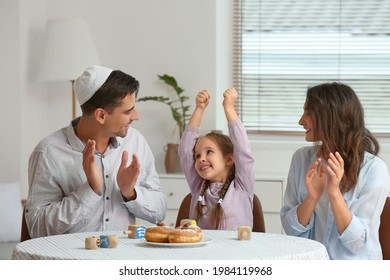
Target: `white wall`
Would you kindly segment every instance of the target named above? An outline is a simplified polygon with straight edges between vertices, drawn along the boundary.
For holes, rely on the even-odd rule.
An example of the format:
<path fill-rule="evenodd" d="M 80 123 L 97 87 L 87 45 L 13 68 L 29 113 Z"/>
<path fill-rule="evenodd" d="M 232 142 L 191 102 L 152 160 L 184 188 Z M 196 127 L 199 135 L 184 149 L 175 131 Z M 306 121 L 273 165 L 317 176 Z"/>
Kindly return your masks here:
<path fill-rule="evenodd" d="M 39 140 L 54 131 L 69 124 L 71 116 L 71 86 L 69 82 L 47 84 L 36 79 L 36 74 L 42 54 L 46 20 L 80 17 L 86 19 L 89 25 L 103 65 L 124 71 L 136 77 L 141 83 L 140 96 L 169 94 L 166 87 L 158 80 L 157 75 L 166 73 L 175 76 L 190 98 L 188 104 L 192 106 L 196 94 L 200 89 L 208 88 L 214 95 L 204 120 L 202 132 L 214 129 L 226 129 L 221 104 L 222 91 L 231 85 L 231 0 L 30 0 L 0 0 L 0 33 L 2 40 L 0 56 L 1 61 L 0 70 L 2 107 L 0 116 L 3 121 L 0 143 L 3 150 L 0 166 L 0 181 L 21 181 L 23 197 L 27 197 L 27 164 L 30 153 Z M 166 105 L 150 102 L 136 104 L 141 113 L 141 119 L 134 124 L 147 138 L 156 158 L 156 165 L 159 172 L 164 172 L 164 144 L 178 140 L 172 133 L 174 123 Z M 258 172 L 286 174 L 293 151 L 303 145 L 311 145 L 303 141 L 303 137 L 270 136 L 255 137 L 251 136 L 253 153 L 256 159 L 256 168 Z M 386 142 L 384 156 L 388 163 L 390 158 L 388 145 Z"/>
<path fill-rule="evenodd" d="M 17 1 L 10 0 L 0 1 L 0 36 L 1 40 L 0 53 L 0 62 L 1 105 L 0 114 L 0 120 L 2 121 L 0 143 L 1 150 L 0 171 L 1 182 L 9 182 L 18 181 L 21 174 L 19 167 L 20 157 L 21 136 L 20 127 L 21 118 L 20 97 L 20 60 L 19 55 L 20 51 L 19 30 L 19 22 L 18 17 L 13 16 L 18 13 L 19 6 Z"/>

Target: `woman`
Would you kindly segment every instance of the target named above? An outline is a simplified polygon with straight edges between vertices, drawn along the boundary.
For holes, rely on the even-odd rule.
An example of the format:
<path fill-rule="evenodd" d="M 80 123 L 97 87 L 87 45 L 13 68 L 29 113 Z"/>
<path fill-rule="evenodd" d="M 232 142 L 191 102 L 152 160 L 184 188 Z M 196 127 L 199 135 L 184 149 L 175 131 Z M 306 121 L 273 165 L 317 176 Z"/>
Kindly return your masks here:
<path fill-rule="evenodd" d="M 316 144 L 296 150 L 292 158 L 284 200 L 284 205 L 281 210 L 281 220 L 286 233 L 290 235 L 309 238 L 324 243 L 331 259 L 382 259 L 381 247 L 379 241 L 378 232 L 380 217 L 390 186 L 388 170 L 385 162 L 378 157 L 379 143 L 365 126 L 363 108 L 356 94 L 349 86 L 339 83 L 328 83 L 315 86 L 308 89 L 303 115 L 299 121 L 306 131 L 305 140 Z"/>

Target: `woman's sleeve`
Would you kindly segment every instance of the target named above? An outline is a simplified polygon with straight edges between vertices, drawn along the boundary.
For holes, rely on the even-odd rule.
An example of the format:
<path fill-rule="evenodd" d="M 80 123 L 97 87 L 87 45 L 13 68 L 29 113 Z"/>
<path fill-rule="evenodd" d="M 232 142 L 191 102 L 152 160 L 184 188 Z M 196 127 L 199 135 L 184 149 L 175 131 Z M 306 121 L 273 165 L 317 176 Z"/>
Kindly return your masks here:
<path fill-rule="evenodd" d="M 376 157 L 372 159 L 370 164 L 360 171 L 359 182 L 359 194 L 350 199 L 346 196 L 345 201 L 352 214 L 352 219 L 350 223 L 343 233 L 341 234 L 340 239 L 346 248 L 352 252 L 356 252 L 366 245 L 367 240 L 369 240 L 368 236 L 372 234 L 378 234 L 377 228 L 387 195 L 390 187 L 389 176 L 386 164 L 381 160 Z"/>
<path fill-rule="evenodd" d="M 306 195 L 306 187 L 300 185 L 299 177 L 302 172 L 301 170 L 303 167 L 303 159 L 299 152 L 295 152 L 292 158 L 288 175 L 286 188 L 284 196 L 284 203 L 281 209 L 280 216 L 283 227 L 286 234 L 296 236 L 309 238 L 313 224 L 314 218 L 312 216 L 308 225 L 304 226 L 298 221 L 297 210 L 298 206 L 302 203 Z"/>

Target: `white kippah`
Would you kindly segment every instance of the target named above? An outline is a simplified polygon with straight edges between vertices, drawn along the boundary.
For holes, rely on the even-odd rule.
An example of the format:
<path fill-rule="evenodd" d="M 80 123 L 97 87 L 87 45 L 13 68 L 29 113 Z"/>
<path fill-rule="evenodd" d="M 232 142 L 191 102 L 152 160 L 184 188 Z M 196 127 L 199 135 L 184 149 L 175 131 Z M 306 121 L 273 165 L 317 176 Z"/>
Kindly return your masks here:
<path fill-rule="evenodd" d="M 73 85 L 73 89 L 75 93 L 77 99 L 80 105 L 84 104 L 87 101 L 92 97 L 95 93 L 105 82 L 113 70 L 105 67 L 97 66 L 91 66 L 86 69 L 80 77 L 76 79 Z"/>

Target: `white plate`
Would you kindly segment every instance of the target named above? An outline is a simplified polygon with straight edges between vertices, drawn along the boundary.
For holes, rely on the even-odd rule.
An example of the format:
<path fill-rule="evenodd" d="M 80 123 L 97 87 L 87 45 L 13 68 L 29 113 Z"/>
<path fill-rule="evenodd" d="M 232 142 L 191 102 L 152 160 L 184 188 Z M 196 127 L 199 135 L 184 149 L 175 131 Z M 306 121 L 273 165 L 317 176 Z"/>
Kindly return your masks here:
<path fill-rule="evenodd" d="M 166 243 L 150 242 L 143 239 L 143 241 L 149 245 L 163 247 L 196 247 L 205 245 L 209 244 L 212 240 L 212 239 L 207 237 L 203 237 L 202 241 L 194 243 Z"/>

